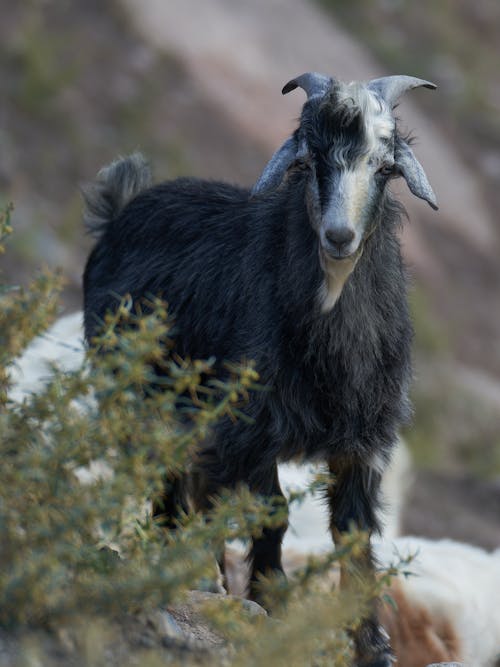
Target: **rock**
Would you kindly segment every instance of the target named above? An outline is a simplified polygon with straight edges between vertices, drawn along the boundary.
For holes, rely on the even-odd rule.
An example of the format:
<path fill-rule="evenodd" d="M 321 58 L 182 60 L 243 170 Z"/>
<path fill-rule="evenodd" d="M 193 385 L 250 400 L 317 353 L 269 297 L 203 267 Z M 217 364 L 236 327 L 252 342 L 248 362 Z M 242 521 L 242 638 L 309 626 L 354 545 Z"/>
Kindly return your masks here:
<path fill-rule="evenodd" d="M 171 649 L 189 650 L 191 652 L 205 652 L 218 647 L 223 647 L 224 639 L 212 631 L 200 614 L 189 605 L 180 604 L 168 609 L 157 609 L 147 612 L 141 612 L 135 616 L 135 623 L 129 625 L 128 637 L 135 644 L 151 648 L 161 646 Z"/>
<path fill-rule="evenodd" d="M 146 623 L 155 631 L 158 636 L 162 640 L 166 638 L 173 639 L 177 639 L 181 640 L 185 638 L 184 634 L 172 615 L 167 610 L 158 609 L 147 615 Z"/>
<path fill-rule="evenodd" d="M 251 600 L 246 599 L 242 598 L 236 598 L 240 600 L 243 610 L 248 613 L 250 617 L 258 616 L 260 615 L 267 616 L 267 611 L 257 603 Z M 228 596 L 232 598 L 236 596 Z"/>
<path fill-rule="evenodd" d="M 240 604 L 243 610 L 250 616 L 267 615 L 266 610 L 254 601 L 243 598 L 236 595 L 230 595 L 193 590 L 188 593 L 188 603 L 194 607 L 201 608 L 204 603 L 216 601 L 218 599 L 236 601 Z"/>

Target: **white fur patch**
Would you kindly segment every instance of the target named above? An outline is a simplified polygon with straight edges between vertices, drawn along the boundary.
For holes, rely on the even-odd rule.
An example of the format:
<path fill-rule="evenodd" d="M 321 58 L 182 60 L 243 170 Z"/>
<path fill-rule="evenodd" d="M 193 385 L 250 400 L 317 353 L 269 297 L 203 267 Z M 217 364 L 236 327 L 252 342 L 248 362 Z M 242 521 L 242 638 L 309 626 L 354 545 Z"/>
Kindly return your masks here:
<path fill-rule="evenodd" d="M 500 551 L 489 553 L 480 548 L 447 539 L 436 541 L 419 537 L 405 537 L 396 539 L 393 545 L 387 542 L 375 543 L 375 552 L 383 567 L 398 561 L 398 556 L 416 555 L 415 559 L 405 569 L 415 574 L 399 580 L 408 601 L 428 611 L 431 617 L 448 621 L 460 639 L 463 663 L 476 667 L 493 667 L 500 650 L 500 612 L 498 602 L 500 587 Z"/>
<path fill-rule="evenodd" d="M 358 82 L 352 82 L 348 84 L 344 84 L 339 87 L 339 99 L 350 100 L 361 109 L 364 121 L 370 151 L 376 150 L 382 140 L 390 139 L 393 133 L 395 125 L 395 121 L 390 109 L 377 95 L 366 88 L 366 86 Z"/>
<path fill-rule="evenodd" d="M 369 466 L 374 472 L 378 474 L 383 475 L 387 467 L 388 467 L 386 459 L 377 453 L 371 458 L 369 462 Z"/>
<path fill-rule="evenodd" d="M 361 242 L 361 237 L 364 231 L 363 223 L 366 218 L 366 210 L 369 199 L 370 182 L 373 175 L 370 171 L 368 163 L 368 158 L 364 158 L 358 163 L 354 169 L 350 169 L 345 171 L 342 176 L 342 188 L 345 210 L 350 227 L 355 231 L 355 238 L 353 242 L 356 244 Z"/>
<path fill-rule="evenodd" d="M 325 279 L 320 289 L 319 298 L 321 306 L 321 313 L 327 313 L 332 309 L 340 296 L 345 283 L 355 267 L 359 257 L 359 253 L 355 256 L 340 260 L 327 259 L 322 259 L 322 263 Z"/>

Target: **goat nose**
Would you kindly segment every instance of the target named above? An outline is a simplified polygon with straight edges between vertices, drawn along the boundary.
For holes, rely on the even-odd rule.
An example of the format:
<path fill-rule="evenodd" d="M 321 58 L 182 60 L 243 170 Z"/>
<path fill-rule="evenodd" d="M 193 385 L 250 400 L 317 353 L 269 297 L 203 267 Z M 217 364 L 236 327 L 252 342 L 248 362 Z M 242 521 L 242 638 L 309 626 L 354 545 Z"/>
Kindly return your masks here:
<path fill-rule="evenodd" d="M 337 227 L 328 229 L 325 233 L 325 237 L 328 242 L 338 250 L 340 250 L 354 239 L 355 235 L 354 231 L 350 228 L 346 226 Z"/>

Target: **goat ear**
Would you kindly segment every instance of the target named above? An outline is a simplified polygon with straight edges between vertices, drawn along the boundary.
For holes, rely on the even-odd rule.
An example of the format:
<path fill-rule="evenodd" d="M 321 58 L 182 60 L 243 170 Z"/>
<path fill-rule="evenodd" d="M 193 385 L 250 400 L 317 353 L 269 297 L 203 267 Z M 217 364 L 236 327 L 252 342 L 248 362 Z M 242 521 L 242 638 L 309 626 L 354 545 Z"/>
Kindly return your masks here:
<path fill-rule="evenodd" d="M 434 210 L 438 210 L 436 198 L 421 164 L 418 161 L 409 145 L 403 140 L 399 138 L 396 142 L 395 149 L 395 165 L 406 181 L 411 192 L 416 196 L 428 202 Z"/>
<path fill-rule="evenodd" d="M 299 156 L 300 150 L 298 140 L 295 135 L 286 140 L 283 144 L 273 155 L 260 176 L 252 188 L 251 193 L 252 196 L 276 188 L 281 184 L 286 172 L 291 165 Z"/>

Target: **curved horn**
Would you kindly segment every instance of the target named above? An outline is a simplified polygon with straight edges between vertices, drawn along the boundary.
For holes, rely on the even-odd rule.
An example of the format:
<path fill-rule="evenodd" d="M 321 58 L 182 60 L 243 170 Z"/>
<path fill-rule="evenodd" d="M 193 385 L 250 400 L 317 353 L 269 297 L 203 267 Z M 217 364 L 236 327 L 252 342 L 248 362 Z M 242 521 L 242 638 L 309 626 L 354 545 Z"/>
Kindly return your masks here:
<path fill-rule="evenodd" d="M 305 91 L 309 99 L 318 96 L 323 96 L 334 81 L 332 78 L 322 74 L 314 72 L 307 72 L 289 81 L 282 89 L 282 94 L 284 95 L 300 87 Z"/>
<path fill-rule="evenodd" d="M 437 87 L 434 83 L 414 77 L 403 75 L 393 75 L 372 80 L 367 84 L 367 88 L 377 93 L 388 105 L 391 109 L 395 106 L 401 96 L 407 91 L 419 87 L 424 87 L 435 90 Z"/>

